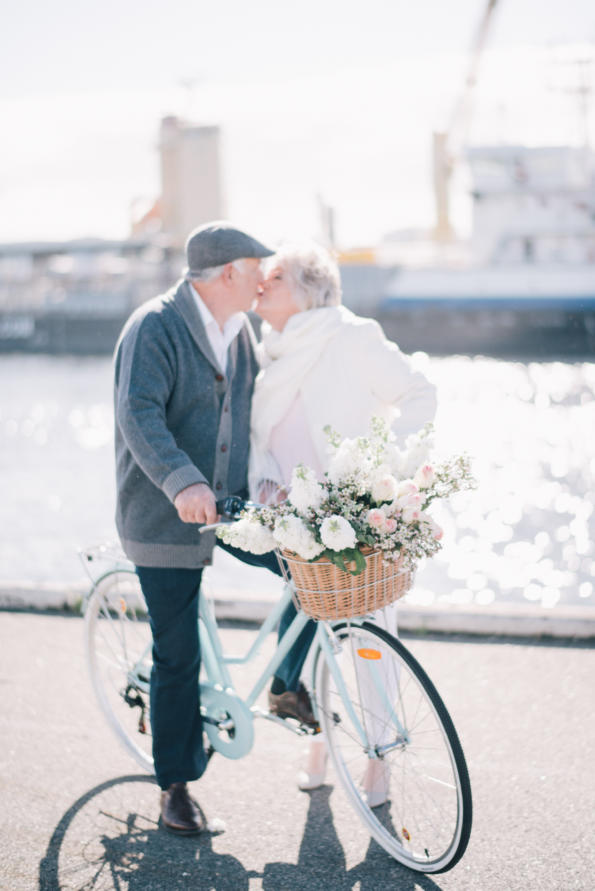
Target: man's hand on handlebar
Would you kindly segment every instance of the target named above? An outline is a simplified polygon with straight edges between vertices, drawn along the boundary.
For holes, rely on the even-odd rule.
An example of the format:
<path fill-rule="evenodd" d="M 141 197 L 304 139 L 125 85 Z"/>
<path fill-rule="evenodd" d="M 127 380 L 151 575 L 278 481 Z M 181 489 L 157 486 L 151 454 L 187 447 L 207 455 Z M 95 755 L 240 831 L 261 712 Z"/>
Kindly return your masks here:
<path fill-rule="evenodd" d="M 177 494 L 174 500 L 174 504 L 182 521 L 186 523 L 213 524 L 219 520 L 215 496 L 209 486 L 204 483 L 196 483 L 182 490 Z"/>

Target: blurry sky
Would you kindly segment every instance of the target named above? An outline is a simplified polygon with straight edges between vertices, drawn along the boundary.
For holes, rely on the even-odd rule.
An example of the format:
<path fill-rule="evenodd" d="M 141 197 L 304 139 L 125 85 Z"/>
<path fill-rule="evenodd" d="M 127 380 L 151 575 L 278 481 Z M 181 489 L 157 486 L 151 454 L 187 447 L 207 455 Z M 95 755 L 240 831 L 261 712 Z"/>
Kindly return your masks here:
<path fill-rule="evenodd" d="M 417 0 L 413 3 L 396 0 L 302 0 L 298 5 L 270 0 L 209 2 L 181 0 L 105 0 L 100 4 L 69 0 L 5 2 L 0 47 L 0 241 L 127 235 L 132 201 L 159 193 L 157 134 L 161 115 L 171 113 L 222 126 L 227 216 L 269 238 L 317 235 L 316 192 L 335 208 L 341 246 L 370 243 L 395 228 L 431 225 L 433 212 L 430 166 L 431 131 L 445 123 L 464 82 L 470 46 L 485 5 L 484 0 Z M 553 5 L 531 0 L 499 0 L 475 96 L 469 138 L 474 142 L 578 143 L 582 135 L 576 59 L 595 59 L 595 3 L 591 0 L 571 0 Z M 454 215 L 461 232 L 468 228 L 469 212 L 464 167 L 455 181 Z M 589 70 L 590 85 L 595 87 L 595 60 Z M 595 110 L 595 93 L 591 98 L 591 118 Z"/>

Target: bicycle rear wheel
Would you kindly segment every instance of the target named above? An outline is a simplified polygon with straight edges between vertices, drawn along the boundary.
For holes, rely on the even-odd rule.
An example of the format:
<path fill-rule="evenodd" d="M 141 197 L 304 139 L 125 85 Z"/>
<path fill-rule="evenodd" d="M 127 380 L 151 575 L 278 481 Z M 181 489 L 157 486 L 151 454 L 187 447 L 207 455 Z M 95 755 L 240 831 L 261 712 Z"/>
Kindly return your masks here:
<path fill-rule="evenodd" d="M 145 603 L 137 576 L 133 570 L 116 570 L 105 575 L 98 582 L 88 600 L 85 615 L 85 637 L 87 660 L 92 683 L 99 704 L 110 726 L 119 740 L 140 766 L 153 773 L 152 742 L 149 715 L 149 688 L 152 663 L 152 637 Z"/>
<path fill-rule="evenodd" d="M 335 658 L 344 686 L 344 696 L 339 693 L 340 685 L 333 675 L 321 649 L 316 654 L 314 697 L 335 770 L 354 808 L 377 842 L 398 861 L 416 871 L 436 874 L 452 868 L 462 856 L 469 840 L 472 818 L 472 802 L 469 778 L 463 752 L 451 719 L 436 689 L 420 665 L 400 641 L 372 623 L 342 623 L 332 628 L 340 651 Z"/>

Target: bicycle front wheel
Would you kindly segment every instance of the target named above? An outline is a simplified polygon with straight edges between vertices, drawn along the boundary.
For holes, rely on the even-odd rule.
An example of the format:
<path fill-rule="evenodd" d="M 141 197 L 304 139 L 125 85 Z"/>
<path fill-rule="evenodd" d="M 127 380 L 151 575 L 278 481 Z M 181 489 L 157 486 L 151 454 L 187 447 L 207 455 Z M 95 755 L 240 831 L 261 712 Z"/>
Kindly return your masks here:
<path fill-rule="evenodd" d="M 416 871 L 434 873 L 449 870 L 462 857 L 470 836 L 472 813 L 471 789 L 463 752 L 451 719 L 434 686 L 420 665 L 400 641 L 371 622 L 358 624 L 342 623 L 333 627 L 336 649 L 333 673 L 320 648 L 316 655 L 314 696 L 319 718 L 336 772 L 354 808 L 376 841 L 396 860 Z"/>
<path fill-rule="evenodd" d="M 85 618 L 85 637 L 87 660 L 92 683 L 98 702 L 110 726 L 119 740 L 140 766 L 153 773 L 152 742 L 149 715 L 149 691 L 152 662 L 152 637 L 145 603 L 138 578 L 132 570 L 115 570 L 102 577 L 95 586 L 86 605 Z"/>

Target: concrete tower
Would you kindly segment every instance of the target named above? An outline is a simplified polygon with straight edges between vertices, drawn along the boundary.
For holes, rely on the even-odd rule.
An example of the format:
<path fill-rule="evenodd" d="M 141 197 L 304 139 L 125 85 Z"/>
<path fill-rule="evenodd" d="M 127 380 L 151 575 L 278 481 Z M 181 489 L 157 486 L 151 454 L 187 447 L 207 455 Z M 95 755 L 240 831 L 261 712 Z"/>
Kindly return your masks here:
<path fill-rule="evenodd" d="M 189 232 L 197 225 L 224 217 L 220 162 L 220 129 L 216 126 L 191 125 L 173 116 L 167 116 L 161 122 L 159 149 L 160 153 L 162 192 L 160 202 L 160 214 L 162 222 L 162 231 L 171 236 L 174 244 L 182 246 Z"/>

